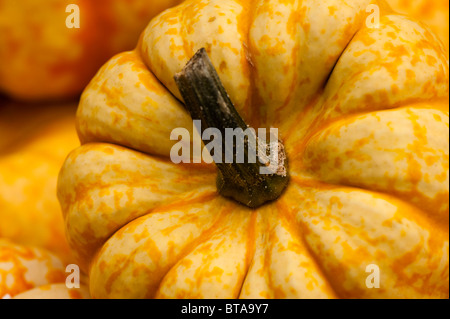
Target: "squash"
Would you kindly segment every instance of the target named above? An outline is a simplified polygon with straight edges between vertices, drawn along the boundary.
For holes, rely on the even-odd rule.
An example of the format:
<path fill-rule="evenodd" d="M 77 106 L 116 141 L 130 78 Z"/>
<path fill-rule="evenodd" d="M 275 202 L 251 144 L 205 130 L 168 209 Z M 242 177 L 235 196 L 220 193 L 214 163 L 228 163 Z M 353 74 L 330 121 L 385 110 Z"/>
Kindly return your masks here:
<path fill-rule="evenodd" d="M 75 121 L 76 103 L 28 105 L 5 101 L 0 110 L 0 238 L 7 238 L 18 244 L 31 245 L 45 248 L 54 253 L 67 262 L 72 261 L 71 252 L 66 240 L 64 230 L 64 223 L 56 194 L 56 188 L 58 172 L 68 152 L 79 145 L 79 141 L 75 131 Z"/>
<path fill-rule="evenodd" d="M 68 155 L 58 178 L 58 197 L 63 211 L 68 239 L 78 262 L 89 274 L 91 296 L 98 298 L 448 298 L 449 162 L 448 63 L 444 49 L 435 36 L 419 23 L 391 11 L 385 2 L 368 0 L 286 1 L 188 0 L 153 19 L 143 33 L 135 50 L 116 55 L 100 69 L 83 93 L 77 112 L 77 129 L 82 145 Z M 192 124 L 197 118 L 207 125 L 219 123 L 217 129 L 249 126 L 255 128 L 277 128 L 287 157 L 287 183 L 268 177 L 261 182 L 263 186 L 281 185 L 275 197 L 254 205 L 247 205 L 232 188 L 246 191 L 250 202 L 258 196 L 238 183 L 260 178 L 245 170 L 248 163 L 231 167 L 243 174 L 230 173 L 220 165 L 208 164 L 209 160 L 194 164 L 171 162 L 170 154 L 180 141 L 172 138 L 176 128 L 190 133 L 191 141 L 183 144 L 195 148 L 200 138 Z M 370 4 L 378 4 L 381 14 L 378 29 L 365 22 L 370 18 L 367 9 Z M 380 277 L 380 286 L 374 289 L 377 273 Z M 231 185 L 220 182 L 220 176 L 227 178 Z"/>
<path fill-rule="evenodd" d="M 71 289 L 67 288 L 65 284 L 66 278 L 65 268 L 62 261 L 56 256 L 41 248 L 19 245 L 4 239 L 0 239 L 0 298 L 37 299 L 75 299 L 90 298 L 86 288 L 83 284 L 79 289 L 75 288 Z"/>
<path fill-rule="evenodd" d="M 418 0 L 409 1 L 401 0 L 389 0 L 388 2 L 395 11 L 411 16 L 427 24 L 445 45 L 448 54 L 449 46 L 449 0 L 434 0 L 436 1 Z"/>
<path fill-rule="evenodd" d="M 67 0 L 48 0 L 44 2 L 32 0 L 0 0 L 0 7 L 0 91 L 14 98 L 24 100 L 48 100 L 65 99 L 78 96 L 100 66 L 114 54 L 133 47 L 140 33 L 150 19 L 163 10 L 180 2 L 182 0 L 134 0 L 130 1 L 112 0 L 83 0 L 79 1 Z M 78 4 L 80 15 L 80 28 L 67 28 L 66 21 L 71 13 L 65 11 L 69 4 Z"/>
<path fill-rule="evenodd" d="M 29 290 L 15 296 L 12 299 L 67 299 L 90 299 L 89 291 L 84 285 L 77 289 L 70 289 L 64 284 L 51 284 Z"/>

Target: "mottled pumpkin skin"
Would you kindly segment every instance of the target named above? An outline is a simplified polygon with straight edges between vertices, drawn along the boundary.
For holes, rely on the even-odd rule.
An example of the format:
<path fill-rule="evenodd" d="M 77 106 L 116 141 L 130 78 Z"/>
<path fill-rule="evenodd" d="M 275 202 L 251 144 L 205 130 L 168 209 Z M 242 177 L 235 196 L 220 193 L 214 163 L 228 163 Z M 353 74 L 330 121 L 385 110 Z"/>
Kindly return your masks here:
<path fill-rule="evenodd" d="M 51 100 L 72 97 L 80 93 L 101 65 L 116 53 L 133 48 L 140 33 L 152 17 L 169 7 L 181 2 L 181 0 L 133 0 L 129 1 L 115 0 L 82 0 L 78 1 L 68 0 L 48 0 L 44 1 L 26 0 L 0 0 L 0 80 L 0 91 L 20 100 Z M 80 7 L 80 29 L 67 29 L 66 20 L 70 13 L 66 13 L 66 6 L 74 3 Z"/>
<path fill-rule="evenodd" d="M 144 32 L 136 50 L 117 55 L 102 68 L 83 93 L 77 114 L 77 129 L 83 145 L 68 156 L 59 176 L 58 195 L 65 217 L 68 238 L 81 265 L 89 271 L 91 295 L 96 298 L 449 298 L 448 260 L 449 164 L 448 64 L 444 49 L 428 29 L 408 18 L 389 11 L 384 2 L 363 0 L 297 1 L 199 0 L 187 1 L 155 18 Z M 169 140 L 171 131 L 178 127 L 192 128 L 192 121 L 179 101 L 180 95 L 172 78 L 201 47 L 206 48 L 237 110 L 252 127 L 278 127 L 289 158 L 291 181 L 283 195 L 276 201 L 253 211 L 218 195 L 215 184 L 216 170 L 213 165 L 174 165 L 168 157 L 175 142 Z M 366 27 L 367 5 L 378 2 L 382 10 L 380 29 Z M 366 288 L 367 266 L 377 264 L 381 272 L 380 289 Z"/>
<path fill-rule="evenodd" d="M 78 299 L 89 298 L 89 294 L 87 289 L 84 285 L 78 289 L 68 289 L 65 284 L 66 278 L 65 267 L 61 259 L 44 249 L 30 246 L 23 246 L 4 239 L 0 239 L 0 298 L 37 299 Z"/>
<path fill-rule="evenodd" d="M 61 284 L 52 284 L 43 286 L 26 291 L 13 297 L 12 299 L 52 299 L 50 300 L 59 299 L 91 299 L 89 292 L 89 290 L 86 286 L 82 286 L 78 288 L 69 289 L 65 284 L 59 283 Z"/>
<path fill-rule="evenodd" d="M 45 248 L 54 253 L 67 262 L 72 260 L 71 252 L 65 237 L 64 222 L 56 195 L 57 177 L 62 164 L 70 151 L 80 145 L 75 129 L 75 122 L 76 104 L 53 104 L 26 105 L 13 102 L 4 103 L 0 109 L 0 238 L 7 238 L 18 244 L 31 245 Z"/>
<path fill-rule="evenodd" d="M 448 54 L 449 46 L 449 0 L 436 0 L 432 1 L 426 0 L 388 0 L 388 2 L 395 11 L 408 15 L 424 22 L 437 34 L 446 47 Z"/>

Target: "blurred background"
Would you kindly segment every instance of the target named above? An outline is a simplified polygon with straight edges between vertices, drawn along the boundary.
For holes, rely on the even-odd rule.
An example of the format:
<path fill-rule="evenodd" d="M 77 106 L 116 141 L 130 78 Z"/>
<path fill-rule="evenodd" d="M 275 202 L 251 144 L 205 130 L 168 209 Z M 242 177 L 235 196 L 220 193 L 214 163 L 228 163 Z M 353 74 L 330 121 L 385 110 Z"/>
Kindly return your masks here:
<path fill-rule="evenodd" d="M 60 259 L 63 265 L 71 262 L 70 251 L 64 236 L 64 224 L 56 194 L 56 183 L 59 170 L 69 152 L 79 145 L 75 127 L 75 114 L 79 97 L 83 89 L 104 62 L 117 53 L 134 48 L 141 32 L 153 17 L 165 9 L 178 4 L 181 0 L 0 0 L 0 240 L 6 240 L 12 245 L 39 247 L 48 251 Z M 388 0 L 393 9 L 401 13 L 412 16 L 428 25 L 440 38 L 448 52 L 449 42 L 449 0 Z M 34 287 L 24 285 L 14 290 L 5 283 L 8 270 L 1 269 L 2 261 L 8 261 L 18 250 L 7 250 L 0 244 L 0 298 L 8 293 L 13 295 Z M 74 2 L 80 9 L 80 29 L 66 27 L 66 7 Z M 62 276 L 52 282 L 63 282 Z"/>

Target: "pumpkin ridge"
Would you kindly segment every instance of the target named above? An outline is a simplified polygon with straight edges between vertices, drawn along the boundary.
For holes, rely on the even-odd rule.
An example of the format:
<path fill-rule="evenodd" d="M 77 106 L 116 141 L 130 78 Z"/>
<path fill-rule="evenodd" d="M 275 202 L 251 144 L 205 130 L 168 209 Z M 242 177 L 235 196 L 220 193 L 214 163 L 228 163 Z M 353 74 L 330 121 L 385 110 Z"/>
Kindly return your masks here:
<path fill-rule="evenodd" d="M 256 225 L 258 221 L 257 218 L 257 211 L 253 211 L 251 220 L 249 224 L 249 240 L 247 240 L 246 259 L 246 270 L 244 271 L 245 275 L 243 278 L 236 298 L 241 300 L 241 298 L 245 284 L 249 271 L 250 268 L 253 262 L 255 252 L 256 240 Z"/>
<path fill-rule="evenodd" d="M 151 214 L 136 219 L 119 230 L 112 236 L 108 240 L 99 250 L 92 261 L 89 274 L 93 276 L 94 271 L 97 278 L 99 271 L 102 275 L 105 271 L 105 266 L 107 267 L 106 274 L 111 266 L 107 261 L 104 266 L 105 260 L 104 253 L 111 253 L 111 246 L 113 242 L 122 241 L 125 236 L 130 236 L 130 229 L 137 227 L 144 227 L 146 228 L 150 226 L 146 224 L 146 220 L 152 218 Z M 158 268 L 151 271 L 162 277 L 158 285 L 151 285 L 154 289 L 152 296 L 149 296 L 150 291 L 146 291 L 147 298 L 157 298 L 158 289 L 155 287 L 161 286 L 163 278 L 181 261 L 180 256 L 185 253 L 187 254 L 197 246 L 205 241 L 205 238 L 209 238 L 209 234 L 214 232 L 216 227 L 228 212 L 225 211 L 227 207 L 224 207 L 222 213 L 216 215 L 212 224 L 208 228 L 203 230 L 201 234 L 182 248 L 182 250 L 176 256 L 172 256 L 174 262 L 166 265 L 164 269 Z M 148 250 L 148 247 L 144 247 L 145 245 L 137 243 L 131 247 L 135 254 L 144 252 Z M 130 263 L 132 259 L 129 253 L 129 249 L 126 249 L 126 255 L 123 251 L 119 254 L 123 262 Z M 172 213 L 175 211 L 170 209 L 167 211 L 163 211 L 155 212 L 155 214 L 159 214 L 162 216 L 167 213 Z M 95 298 L 103 298 L 103 296 L 94 291 L 92 296 Z M 118 283 L 111 279 L 111 285 L 115 285 Z M 189 213 L 192 219 L 195 215 L 194 213 Z M 118 259 L 116 255 L 113 260 L 116 263 Z M 155 243 L 150 235 L 148 239 Z M 225 206 L 229 206 L 229 203 L 225 203 Z M 145 235 L 142 239 L 147 238 Z"/>
<path fill-rule="evenodd" d="M 156 213 L 160 213 L 168 210 L 172 210 L 185 205 L 200 204 L 212 200 L 218 196 L 213 192 L 209 192 L 211 193 L 197 195 L 197 197 L 186 199 L 175 200 L 169 203 L 161 203 L 161 205 L 150 209 L 138 216 L 136 216 L 123 225 L 118 225 L 116 229 L 111 231 L 111 233 L 106 237 L 101 239 L 101 243 L 97 238 L 97 243 L 93 243 L 89 244 L 88 249 L 92 252 L 92 256 L 88 262 L 88 269 L 90 269 L 94 260 L 99 253 L 102 247 L 123 228 L 124 228 L 140 219 L 146 218 L 150 215 Z M 179 194 L 180 196 L 192 194 L 196 194 L 193 192 L 186 192 Z"/>
<path fill-rule="evenodd" d="M 306 250 L 309 258 L 312 262 L 318 269 L 318 275 L 326 281 L 327 288 L 331 289 L 331 294 L 336 296 L 336 298 L 340 298 L 337 287 L 334 282 L 330 279 L 329 275 L 325 270 L 316 253 L 311 249 L 310 245 L 304 236 L 304 225 L 295 218 L 295 214 L 291 208 L 289 208 L 288 203 L 285 202 L 287 201 L 282 199 L 275 204 L 281 208 L 278 214 L 283 216 L 281 221 L 284 221 L 287 228 L 292 237 L 296 238 Z M 295 223 L 296 228 L 293 227 Z M 279 213 L 282 211 L 284 213 Z"/>
<path fill-rule="evenodd" d="M 176 262 L 169 267 L 164 275 L 161 279 L 155 292 L 153 298 L 157 297 L 160 293 L 160 292 L 169 273 L 179 265 L 183 262 L 184 259 L 192 253 L 201 245 L 209 241 L 215 234 L 216 231 L 221 228 L 220 225 L 227 217 L 231 213 L 227 211 L 230 207 L 232 208 L 238 206 L 230 201 L 224 201 L 221 211 L 218 216 L 215 222 L 207 230 L 203 231 L 201 235 L 182 249 L 182 250 L 176 259 Z"/>
<path fill-rule="evenodd" d="M 335 122 L 311 138 L 303 150 L 303 169 L 317 178 L 332 184 L 364 188 L 371 191 L 395 194 L 413 205 L 433 214 L 435 219 L 448 220 L 448 207 L 442 206 L 441 202 L 445 203 L 445 197 L 449 193 L 444 185 L 446 174 L 446 168 L 426 162 L 429 158 L 445 165 L 448 160 L 448 148 L 439 149 L 443 144 L 432 141 L 428 142 L 425 138 L 432 139 L 434 135 L 443 130 L 445 123 L 440 123 L 439 130 L 426 133 L 421 140 L 417 138 L 416 126 L 420 128 L 428 123 L 427 120 L 441 111 L 435 108 L 427 107 L 423 108 L 418 105 L 370 113 L 368 117 L 347 118 L 341 122 Z M 381 142 L 369 144 L 375 137 L 365 138 L 355 138 L 345 139 L 353 130 L 354 124 L 364 120 L 369 121 L 374 121 L 378 118 L 391 119 L 403 117 L 406 112 L 412 116 L 422 117 L 423 121 L 420 125 L 412 118 L 404 119 L 411 127 L 400 132 L 405 136 L 416 135 L 408 140 L 409 144 L 405 146 L 403 140 L 396 141 L 400 147 L 394 148 L 390 145 L 386 145 L 386 136 L 391 133 L 388 128 L 382 128 L 377 136 Z M 346 143 L 342 145 L 343 150 L 347 150 L 352 142 L 356 145 L 351 151 L 337 152 L 336 157 L 325 155 L 320 158 L 319 152 L 337 136 Z M 388 156 L 384 159 L 400 163 L 385 167 L 391 171 L 383 171 L 382 166 L 372 168 L 373 156 L 381 151 Z M 348 167 L 338 161 L 345 155 L 352 164 L 354 169 L 365 170 L 360 173 L 368 175 L 364 182 L 351 172 Z M 336 167 L 336 174 L 327 177 L 320 168 L 324 165 Z M 428 182 L 423 180 L 422 175 L 431 175 Z M 420 178 L 415 178 L 410 171 L 416 171 Z M 380 183 L 381 180 L 390 180 L 390 183 Z M 439 174 L 443 180 L 437 178 L 434 174 Z M 445 113 L 441 115 L 445 118 Z M 405 169 L 407 174 L 403 173 Z M 367 148 L 363 147 L 367 144 Z"/>
<path fill-rule="evenodd" d="M 239 299 L 249 298 L 242 294 L 248 294 L 248 290 L 247 286 L 249 281 L 251 280 L 250 275 L 254 273 L 253 268 L 257 266 L 256 254 L 258 253 L 258 249 L 263 251 L 263 269 L 257 270 L 258 277 L 263 277 L 263 281 L 267 286 L 268 289 L 270 289 L 270 283 L 269 272 L 265 266 L 269 263 L 268 249 L 267 247 L 272 243 L 268 235 L 270 230 L 270 224 L 267 212 L 264 211 L 273 204 L 269 204 L 257 209 L 256 221 L 254 226 L 261 230 L 254 236 L 254 249 L 252 255 L 251 261 L 249 262 L 245 277 L 240 290 Z M 263 297 L 264 298 L 270 298 L 271 296 L 265 294 L 270 293 L 265 291 L 264 292 L 260 292 L 260 294 L 257 298 Z M 257 246 L 262 237 L 264 245 Z M 261 294 L 264 293 L 264 296 Z"/>
<path fill-rule="evenodd" d="M 321 232 L 327 231 L 317 227 L 314 221 L 315 216 L 324 222 L 324 227 L 326 227 L 326 219 L 329 217 L 319 217 L 324 212 L 320 210 L 310 214 L 308 210 L 315 211 L 314 207 L 308 209 L 309 206 L 303 207 L 298 205 L 295 221 L 301 226 L 302 232 L 302 236 L 308 236 L 307 245 L 315 256 L 323 260 L 322 267 L 327 267 L 324 271 L 325 276 L 334 282 L 331 284 L 336 287 L 336 291 L 341 298 L 353 298 L 358 295 L 364 298 L 372 294 L 384 296 L 390 292 L 381 287 L 382 289 L 375 291 L 364 290 L 362 286 L 365 277 L 361 268 L 362 274 L 355 278 L 350 272 L 355 268 L 365 267 L 370 263 L 378 264 L 384 270 L 385 276 L 382 283 L 382 287 L 391 283 L 396 285 L 390 288 L 397 290 L 399 285 L 405 286 L 404 278 L 410 278 L 416 280 L 409 288 L 411 294 L 426 293 L 416 281 L 421 277 L 413 271 L 411 275 L 411 269 L 417 269 L 417 267 L 432 267 L 437 272 L 439 267 L 444 273 L 447 266 L 448 270 L 448 260 L 445 267 L 445 259 L 448 254 L 445 251 L 449 244 L 444 241 L 448 236 L 448 232 L 435 227 L 433 221 L 428 220 L 423 216 L 417 220 L 415 217 L 420 214 L 420 210 L 413 208 L 410 213 L 408 204 L 400 204 L 402 208 L 395 203 L 402 202 L 394 197 L 382 196 L 384 197 L 374 197 L 370 192 L 364 191 L 370 198 L 378 198 L 383 201 L 386 201 L 398 208 L 392 218 L 383 222 L 383 227 L 391 227 L 394 231 L 399 231 L 398 225 L 402 226 L 404 237 L 409 235 L 404 231 L 408 226 L 415 229 L 414 231 L 410 230 L 411 234 L 411 240 L 409 246 L 402 246 L 385 238 L 378 233 L 371 231 L 371 234 L 364 232 L 364 226 L 350 226 L 356 221 L 348 219 L 352 215 L 346 216 L 340 212 L 335 217 L 337 223 L 342 229 L 338 230 L 336 234 L 326 240 L 321 239 Z M 344 259 L 352 263 L 346 265 L 339 261 L 343 258 L 335 250 L 341 246 L 345 249 L 349 249 L 350 254 L 361 254 L 361 261 L 358 259 L 348 259 L 354 257 L 347 257 Z M 428 286 L 432 286 L 438 289 L 446 289 L 437 280 L 436 276 L 445 279 L 445 273 L 440 275 L 433 275 L 432 282 Z M 389 245 L 389 248 L 394 254 L 391 258 L 380 253 L 385 250 L 381 245 Z M 404 267 L 394 267 L 394 262 L 389 259 L 395 258 L 403 261 Z M 369 245 L 368 248 L 372 248 L 375 252 L 364 251 L 365 248 L 360 244 L 361 239 Z M 334 240 L 337 235 L 345 235 L 344 240 L 349 240 L 353 249 L 344 241 L 339 236 Z M 343 272 L 347 277 L 345 286 L 341 274 L 335 272 Z M 344 188 L 337 191 L 346 193 L 353 190 Z M 399 249 L 402 254 L 395 257 L 395 250 Z M 431 250 L 437 255 L 435 259 L 433 256 L 428 256 Z M 395 298 L 396 291 L 392 291 L 389 298 Z M 340 220 L 340 218 L 345 218 L 351 223 L 347 227 L 345 220 Z M 328 214 L 335 215 L 334 210 L 329 208 Z M 383 221 L 376 216 L 375 222 Z M 307 192 L 300 196 L 309 196 Z M 310 192 L 317 192 L 313 187 Z M 354 227 L 357 233 L 351 232 Z M 420 236 L 416 238 L 416 230 Z M 363 259 L 367 263 L 360 264 Z M 359 213 L 352 213 L 355 217 Z M 400 211 L 408 215 L 403 214 L 399 215 Z M 405 239 L 400 240 L 406 244 Z M 432 292 L 428 297 L 434 296 Z M 337 199 L 340 196 L 336 192 Z M 367 228 L 372 227 L 368 223 Z M 350 205 L 348 202 L 343 205 Z M 381 251 L 377 250 L 378 245 Z M 343 252 L 345 257 L 346 252 L 345 250 Z M 352 294 L 348 289 L 353 290 Z M 331 194 L 336 191 L 330 192 L 326 191 Z M 369 212 L 369 206 L 366 206 Z M 297 193 L 300 189 L 295 190 Z M 438 230 L 437 234 L 434 230 Z M 420 242 L 416 241 L 420 238 Z M 319 191 L 318 194 L 323 193 Z M 426 245 L 421 244 L 425 242 Z M 425 224 L 421 222 L 423 220 Z"/>
<path fill-rule="evenodd" d="M 377 113 L 387 112 L 395 110 L 414 108 L 422 109 L 439 110 L 443 112 L 449 112 L 449 106 L 442 102 L 449 100 L 445 98 L 418 99 L 414 98 L 410 100 L 400 102 L 391 107 L 373 110 L 361 110 L 345 114 L 339 117 L 324 119 L 322 118 L 325 117 L 326 105 L 320 106 L 324 110 L 314 116 L 318 119 L 311 122 L 306 128 L 307 133 L 302 137 L 301 141 L 296 140 L 290 141 L 296 137 L 292 137 L 295 132 L 289 132 L 284 135 L 284 143 L 290 154 L 289 158 L 291 163 L 295 163 L 297 161 L 301 161 L 299 158 L 303 156 L 303 151 L 314 137 L 321 134 L 325 130 L 330 127 L 344 121 L 345 122 L 349 120 Z M 290 145 L 295 143 L 297 146 L 292 150 Z M 314 108 L 314 105 L 310 107 Z"/>
<path fill-rule="evenodd" d="M 274 281 L 272 275 L 273 275 L 271 271 L 270 270 L 266 270 L 267 274 L 267 281 L 268 287 L 272 292 L 275 299 L 279 298 L 282 296 L 277 296 L 277 291 L 279 295 L 281 293 L 276 289 L 274 285 Z M 264 265 L 270 265 L 272 258 L 272 254 L 273 254 L 271 249 L 267 249 L 265 252 L 264 259 Z M 269 236 L 268 240 L 269 244 L 268 247 L 272 248 L 274 244 L 274 240 Z M 274 226 L 268 221 L 266 221 L 267 228 L 269 229 L 269 234 L 271 234 L 270 230 Z M 270 210 L 270 215 L 272 215 L 274 211 Z M 265 267 L 265 269 L 269 269 L 269 267 Z"/>
<path fill-rule="evenodd" d="M 402 202 L 403 204 L 411 206 L 411 207 L 418 212 L 413 214 L 414 218 L 410 219 L 423 219 L 424 222 L 430 224 L 430 228 L 436 228 L 443 232 L 449 233 L 449 229 L 448 220 L 443 220 L 434 216 L 429 214 L 429 212 L 405 199 L 408 197 L 402 198 L 395 194 L 381 191 L 373 190 L 349 184 L 335 184 L 323 182 L 326 185 L 336 189 L 359 190 L 374 195 L 380 195 L 385 198 L 398 202 Z M 410 210 L 413 211 L 413 209 Z"/>

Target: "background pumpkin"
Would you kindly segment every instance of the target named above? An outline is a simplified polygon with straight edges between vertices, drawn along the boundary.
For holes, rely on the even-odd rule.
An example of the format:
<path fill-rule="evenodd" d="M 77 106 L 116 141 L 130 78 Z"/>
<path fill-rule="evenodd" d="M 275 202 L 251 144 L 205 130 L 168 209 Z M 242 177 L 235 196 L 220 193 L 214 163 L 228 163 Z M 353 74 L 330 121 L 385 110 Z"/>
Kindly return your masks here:
<path fill-rule="evenodd" d="M 82 266 L 89 271 L 91 296 L 100 298 L 448 298 L 448 196 L 449 192 L 448 63 L 445 50 L 430 31 L 412 20 L 388 11 L 385 2 L 360 0 L 349 3 L 342 0 L 290 2 L 278 1 L 189 0 L 154 19 L 144 32 L 136 50 L 117 55 L 102 68 L 83 93 L 77 115 L 77 129 L 83 145 L 70 154 L 61 170 L 58 183 L 58 195 L 64 214 L 69 242 Z M 172 164 L 168 159 L 173 142 L 169 140 L 171 130 L 180 127 L 191 129 L 192 120 L 179 102 L 181 97 L 173 77 L 202 46 L 206 49 L 239 113 L 253 127 L 278 127 L 289 158 L 291 181 L 284 194 L 277 201 L 253 210 L 217 195 L 215 182 L 216 168 L 209 165 L 192 166 Z M 366 28 L 367 5 L 377 2 L 383 10 L 379 29 Z M 366 267 L 372 264 L 379 265 L 382 278 L 381 289 L 368 289 Z"/>
<path fill-rule="evenodd" d="M 17 244 L 31 245 L 45 248 L 55 253 L 67 263 L 71 258 L 71 254 L 65 238 L 64 225 L 60 207 L 56 197 L 56 187 L 58 172 L 68 152 L 79 145 L 79 141 L 75 131 L 75 104 L 53 104 L 28 105 L 9 102 L 5 102 L 0 109 L 0 238 L 8 238 Z"/>
<path fill-rule="evenodd" d="M 84 285 L 78 289 L 68 289 L 65 284 L 66 278 L 65 267 L 62 261 L 56 256 L 41 248 L 18 245 L 8 240 L 0 239 L 0 298 L 41 299 L 76 299 L 89 298 L 89 292 Z"/>
<path fill-rule="evenodd" d="M 449 0 L 437 0 L 433 1 L 421 0 L 389 0 L 388 2 L 392 7 L 396 11 L 407 15 L 424 22 L 432 29 L 434 33 L 438 35 L 440 39 L 444 44 L 448 53 L 449 45 Z"/>
<path fill-rule="evenodd" d="M 79 287 L 81 288 L 71 289 L 67 288 L 65 284 L 51 284 L 32 289 L 24 292 L 13 297 L 13 299 L 68 299 L 90 299 L 89 290 L 84 286 Z"/>
<path fill-rule="evenodd" d="M 180 0 L 134 0 L 130 1 L 112 0 L 81 1 L 57 0 L 36 1 L 32 0 L 0 0 L 0 85 L 0 91 L 15 98 L 25 100 L 49 100 L 69 98 L 77 96 L 102 64 L 115 53 L 133 48 L 141 31 L 152 17 L 163 10 L 182 1 Z M 66 11 L 66 6 L 73 3 L 77 4 L 80 9 L 81 20 L 79 29 L 66 29 L 66 19 L 69 15 Z"/>

